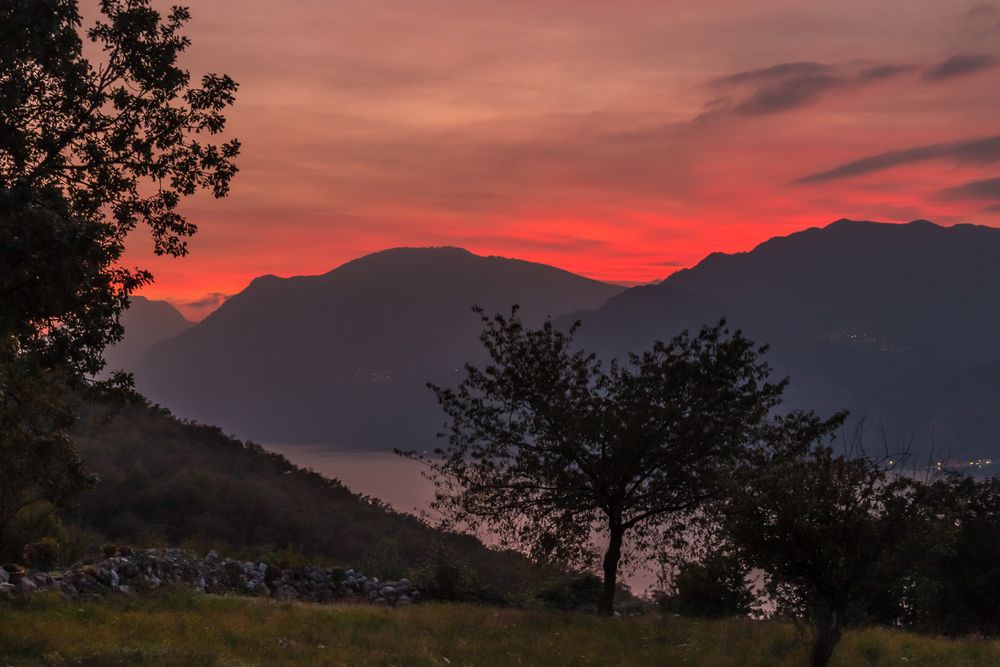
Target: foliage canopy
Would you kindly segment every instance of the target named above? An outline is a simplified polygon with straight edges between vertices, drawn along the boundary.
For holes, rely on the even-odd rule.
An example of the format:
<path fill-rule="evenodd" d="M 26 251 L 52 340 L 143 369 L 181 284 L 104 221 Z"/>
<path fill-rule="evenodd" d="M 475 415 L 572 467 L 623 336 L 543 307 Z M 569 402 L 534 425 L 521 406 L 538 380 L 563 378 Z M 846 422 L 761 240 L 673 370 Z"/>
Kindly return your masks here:
<path fill-rule="evenodd" d="M 477 309 L 484 326 L 481 338 L 491 360 L 485 367 L 467 366 L 465 378 L 457 388 L 432 387 L 448 419 L 448 446 L 424 458 L 438 487 L 436 506 L 448 520 L 470 527 L 488 526 L 504 543 L 526 550 L 535 558 L 591 567 L 597 559 L 593 538 L 600 535 L 606 542 L 602 566 L 604 577 L 600 611 L 611 614 L 618 571 L 627 546 L 635 553 L 646 552 L 666 522 L 680 519 L 720 493 L 732 478 L 733 469 L 752 459 L 754 449 L 772 440 L 776 426 L 771 417 L 786 383 L 769 381 L 770 369 L 759 357 L 763 351 L 738 331 L 730 332 L 723 323 L 653 344 L 652 349 L 606 366 L 595 356 L 573 346 L 575 327 L 564 333 L 548 322 L 538 329 L 525 328 L 515 307 L 510 315 L 489 317 Z"/>
<path fill-rule="evenodd" d="M 195 228 L 177 209 L 183 199 L 203 189 L 220 198 L 227 194 L 241 145 L 235 140 L 217 142 L 212 138 L 225 130 L 225 110 L 233 103 L 237 84 L 226 75 L 207 74 L 196 86 L 177 60 L 191 43 L 181 30 L 190 17 L 187 9 L 176 6 L 163 15 L 146 0 L 100 0 L 100 20 L 85 30 L 76 0 L 1 0 L 0 5 L 0 230 L 4 243 L 0 255 L 0 425 L 0 496 L 13 499 L 5 507 L 20 507 L 27 498 L 62 502 L 75 481 L 79 490 L 87 480 L 65 434 L 71 421 L 68 387 L 93 384 L 90 379 L 104 368 L 103 348 L 122 339 L 119 318 L 133 292 L 153 278 L 146 270 L 121 267 L 127 235 L 140 224 L 148 225 L 158 254 L 182 255 Z M 131 379 L 120 374 L 102 387 L 128 387 Z M 0 520 L 0 542 L 6 525 Z"/>

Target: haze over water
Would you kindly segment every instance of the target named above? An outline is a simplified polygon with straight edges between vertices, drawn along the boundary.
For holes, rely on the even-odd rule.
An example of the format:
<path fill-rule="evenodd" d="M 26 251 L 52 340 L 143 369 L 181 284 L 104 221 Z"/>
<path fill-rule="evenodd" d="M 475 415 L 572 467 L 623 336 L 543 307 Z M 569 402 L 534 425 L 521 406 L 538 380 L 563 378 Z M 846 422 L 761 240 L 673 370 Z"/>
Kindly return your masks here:
<path fill-rule="evenodd" d="M 434 495 L 434 485 L 421 475 L 423 465 L 389 452 L 337 451 L 324 444 L 270 443 L 264 445 L 265 448 L 283 455 L 296 465 L 313 470 L 329 478 L 338 479 L 354 492 L 375 497 L 402 512 L 418 513 L 428 509 Z"/>

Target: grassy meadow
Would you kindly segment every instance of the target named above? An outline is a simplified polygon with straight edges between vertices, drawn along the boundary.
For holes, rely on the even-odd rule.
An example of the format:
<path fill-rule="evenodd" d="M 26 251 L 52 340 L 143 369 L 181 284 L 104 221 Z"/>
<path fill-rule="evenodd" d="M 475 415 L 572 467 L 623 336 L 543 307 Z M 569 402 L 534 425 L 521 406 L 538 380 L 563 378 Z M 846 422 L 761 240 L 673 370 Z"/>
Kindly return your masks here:
<path fill-rule="evenodd" d="M 654 616 L 607 619 L 583 614 L 514 610 L 469 605 L 431 604 L 394 609 L 360 605 L 325 606 L 169 592 L 151 597 L 114 599 L 80 604 L 45 595 L 29 601 L 0 602 L 0 665 L 75 665 L 98 666 L 137 665 L 233 666 L 268 665 L 699 665 L 798 666 L 806 663 L 807 636 L 791 625 L 740 620 L 710 621 Z M 876 629 L 848 632 L 834 657 L 833 665 L 1000 665 L 1000 642 L 973 639 L 951 640 Z"/>

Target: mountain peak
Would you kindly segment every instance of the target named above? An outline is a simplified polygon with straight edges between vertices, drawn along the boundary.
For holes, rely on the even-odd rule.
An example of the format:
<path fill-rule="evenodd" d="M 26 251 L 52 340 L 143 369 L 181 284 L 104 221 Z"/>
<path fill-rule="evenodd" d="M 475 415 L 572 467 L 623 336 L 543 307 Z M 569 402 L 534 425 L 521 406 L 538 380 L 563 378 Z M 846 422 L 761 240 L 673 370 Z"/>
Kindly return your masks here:
<path fill-rule="evenodd" d="M 434 397 L 426 388 L 426 382 L 450 383 L 464 363 L 482 357 L 481 322 L 471 309 L 478 305 L 490 312 L 508 312 L 513 304 L 521 305 L 521 315 L 531 326 L 572 311 L 596 309 L 625 288 L 599 282 L 550 266 L 520 260 L 476 255 L 460 247 L 394 248 L 361 257 L 321 275 L 284 278 L 263 275 L 191 330 L 152 349 L 135 372 L 140 391 L 181 415 L 210 423 L 257 440 L 343 443 L 344 447 L 390 449 L 397 446 L 433 448 L 439 426 Z"/>
<path fill-rule="evenodd" d="M 995 294 L 1000 284 L 1000 229 L 971 225 L 942 226 L 926 220 L 896 223 L 844 220 L 765 241 L 749 252 L 710 255 L 693 268 L 674 273 L 660 285 L 641 291 L 633 290 L 612 299 L 602 309 L 582 317 L 581 344 L 610 358 L 645 348 L 655 339 L 666 339 L 685 328 L 692 330 L 725 317 L 730 326 L 744 330 L 754 341 L 771 344 L 769 359 L 778 375 L 792 378 L 786 406 L 830 412 L 847 409 L 885 427 L 886 438 L 914 438 L 914 452 L 936 445 L 941 449 L 979 454 L 992 451 L 1000 421 L 994 407 L 1000 399 L 1000 353 L 995 342 L 1000 330 Z"/>
<path fill-rule="evenodd" d="M 446 246 L 401 246 L 380 250 L 360 258 L 383 255 L 404 254 L 414 254 L 464 256 L 474 256 L 474 253 L 462 247 L 445 245 Z"/>
<path fill-rule="evenodd" d="M 901 223 L 867 220 L 859 220 L 847 218 L 841 218 L 821 228 L 824 230 L 843 229 L 847 228 L 858 229 L 867 227 L 890 228 L 902 229 L 909 228 L 927 228 L 946 229 L 943 226 L 925 219 L 918 219 L 905 223 Z"/>

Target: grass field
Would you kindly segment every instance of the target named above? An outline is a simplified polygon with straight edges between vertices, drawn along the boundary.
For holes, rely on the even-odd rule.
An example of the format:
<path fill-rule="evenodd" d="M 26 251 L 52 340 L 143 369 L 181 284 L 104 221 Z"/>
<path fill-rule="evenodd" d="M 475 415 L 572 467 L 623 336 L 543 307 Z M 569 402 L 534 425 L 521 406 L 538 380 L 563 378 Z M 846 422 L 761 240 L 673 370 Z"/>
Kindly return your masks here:
<path fill-rule="evenodd" d="M 396 609 L 356 605 L 324 606 L 176 593 L 81 604 L 50 597 L 24 602 L 0 603 L 0 665 L 185 665 L 403 665 L 725 665 L 796 666 L 805 664 L 807 637 L 789 625 L 738 620 L 707 621 L 655 616 L 609 619 L 579 614 L 509 610 L 464 605 L 432 604 Z M 835 665 L 1000 665 L 1000 643 L 981 640 L 951 640 L 874 629 L 847 633 L 834 658 Z"/>

